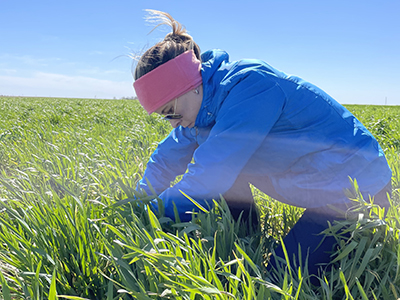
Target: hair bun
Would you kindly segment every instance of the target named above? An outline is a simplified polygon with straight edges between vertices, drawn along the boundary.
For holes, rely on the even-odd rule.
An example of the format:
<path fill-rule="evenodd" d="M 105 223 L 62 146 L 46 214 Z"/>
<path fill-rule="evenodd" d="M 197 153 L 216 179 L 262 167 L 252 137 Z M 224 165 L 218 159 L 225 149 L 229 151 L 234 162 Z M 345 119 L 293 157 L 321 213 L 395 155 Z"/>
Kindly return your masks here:
<path fill-rule="evenodd" d="M 192 40 L 192 37 L 189 35 L 185 33 L 176 33 L 172 32 L 172 33 L 167 34 L 164 39 L 164 41 L 172 41 L 178 43 L 183 43 Z"/>

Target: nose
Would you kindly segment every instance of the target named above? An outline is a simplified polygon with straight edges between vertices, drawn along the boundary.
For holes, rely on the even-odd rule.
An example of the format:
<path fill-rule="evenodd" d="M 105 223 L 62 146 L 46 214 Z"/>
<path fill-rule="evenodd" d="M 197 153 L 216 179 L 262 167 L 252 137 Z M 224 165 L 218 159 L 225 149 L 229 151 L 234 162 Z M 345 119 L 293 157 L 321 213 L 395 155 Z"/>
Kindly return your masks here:
<path fill-rule="evenodd" d="M 179 125 L 181 120 L 177 119 L 172 119 L 174 120 L 170 120 L 170 123 L 173 128 L 177 128 Z"/>

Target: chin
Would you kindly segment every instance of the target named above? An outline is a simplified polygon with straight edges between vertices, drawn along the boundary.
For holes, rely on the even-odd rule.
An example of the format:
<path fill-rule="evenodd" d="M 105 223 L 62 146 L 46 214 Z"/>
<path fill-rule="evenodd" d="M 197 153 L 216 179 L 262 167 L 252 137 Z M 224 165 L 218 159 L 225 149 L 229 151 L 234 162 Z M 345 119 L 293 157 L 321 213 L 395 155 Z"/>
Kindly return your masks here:
<path fill-rule="evenodd" d="M 180 124 L 182 127 L 187 128 L 192 128 L 193 127 L 193 123 L 191 122 L 184 122 Z"/>

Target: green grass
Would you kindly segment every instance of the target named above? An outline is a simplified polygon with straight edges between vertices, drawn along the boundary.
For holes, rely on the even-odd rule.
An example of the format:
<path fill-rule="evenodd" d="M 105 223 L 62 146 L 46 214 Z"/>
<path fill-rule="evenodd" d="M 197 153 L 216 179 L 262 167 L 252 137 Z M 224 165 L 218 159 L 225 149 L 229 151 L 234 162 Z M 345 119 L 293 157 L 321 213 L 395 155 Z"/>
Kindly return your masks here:
<path fill-rule="evenodd" d="M 333 224 L 326 234 L 333 235 L 338 239 L 337 253 L 332 257 L 333 270 L 320 278 L 321 287 L 313 287 L 306 271 L 301 268 L 293 270 L 277 270 L 275 274 L 280 280 L 278 285 L 271 284 L 265 266 L 270 248 L 285 235 L 302 214 L 302 210 L 275 201 L 254 188 L 254 193 L 262 214 L 263 230 L 255 232 L 233 220 L 224 202 L 216 203 L 210 212 L 197 215 L 188 223 L 173 222 L 146 209 L 149 199 L 135 191 L 135 186 L 143 173 L 148 159 L 158 142 L 170 132 L 170 125 L 155 116 L 148 116 L 135 100 L 103 100 L 0 97 L 0 235 L 0 299 L 56 299 L 56 297 L 74 299 L 349 299 L 395 299 L 400 297 L 400 203 L 400 154 L 400 107 L 376 106 L 347 106 L 381 142 L 393 171 L 393 204 L 387 214 L 353 191 L 352 198 L 356 199 L 358 219 Z M 343 227 L 353 233 L 350 241 L 342 240 L 340 232 Z"/>

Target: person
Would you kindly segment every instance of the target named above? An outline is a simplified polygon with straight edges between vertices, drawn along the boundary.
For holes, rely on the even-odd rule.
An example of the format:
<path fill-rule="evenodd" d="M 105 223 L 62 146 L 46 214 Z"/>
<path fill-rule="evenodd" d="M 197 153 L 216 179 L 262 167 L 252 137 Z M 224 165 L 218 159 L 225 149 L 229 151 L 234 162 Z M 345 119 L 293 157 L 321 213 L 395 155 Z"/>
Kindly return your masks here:
<path fill-rule="evenodd" d="M 148 114 L 157 113 L 170 122 L 173 128 L 169 135 L 160 143 L 150 158 L 139 186 L 148 194 L 154 193 L 163 201 L 166 216 L 174 218 L 174 203 L 182 221 L 189 221 L 192 215 L 187 213 L 199 210 L 184 194 L 188 195 L 206 208 L 212 204 L 211 200 L 223 196 L 235 218 L 256 218 L 254 211 L 254 201 L 249 187 L 250 183 L 269 196 L 284 203 L 305 208 L 305 212 L 283 241 L 289 256 L 297 255 L 300 243 L 303 265 L 308 252 L 309 274 L 317 274 L 320 264 L 330 262 L 330 252 L 335 243 L 334 237 L 324 239 L 319 233 L 328 227 L 328 222 L 340 218 L 330 205 L 345 209 L 351 204 L 343 189 L 351 189 L 350 178 L 356 179 L 361 192 L 368 200 L 368 195 L 375 196 L 375 202 L 388 206 L 387 193 L 391 191 L 391 172 L 382 149 L 375 138 L 347 109 L 318 87 L 296 76 L 288 75 L 257 59 L 230 60 L 227 52 L 220 50 L 210 50 L 201 54 L 199 47 L 183 26 L 166 13 L 158 11 L 149 11 L 153 16 L 171 27 L 172 32 L 167 34 L 163 40 L 147 50 L 138 60 L 134 74 L 134 88 L 139 101 Z M 280 245 L 275 251 L 278 257 L 285 257 Z M 181 180 L 171 187 L 171 183 L 178 176 L 183 174 Z M 269 265 L 276 267 L 280 260 L 271 260 Z"/>

